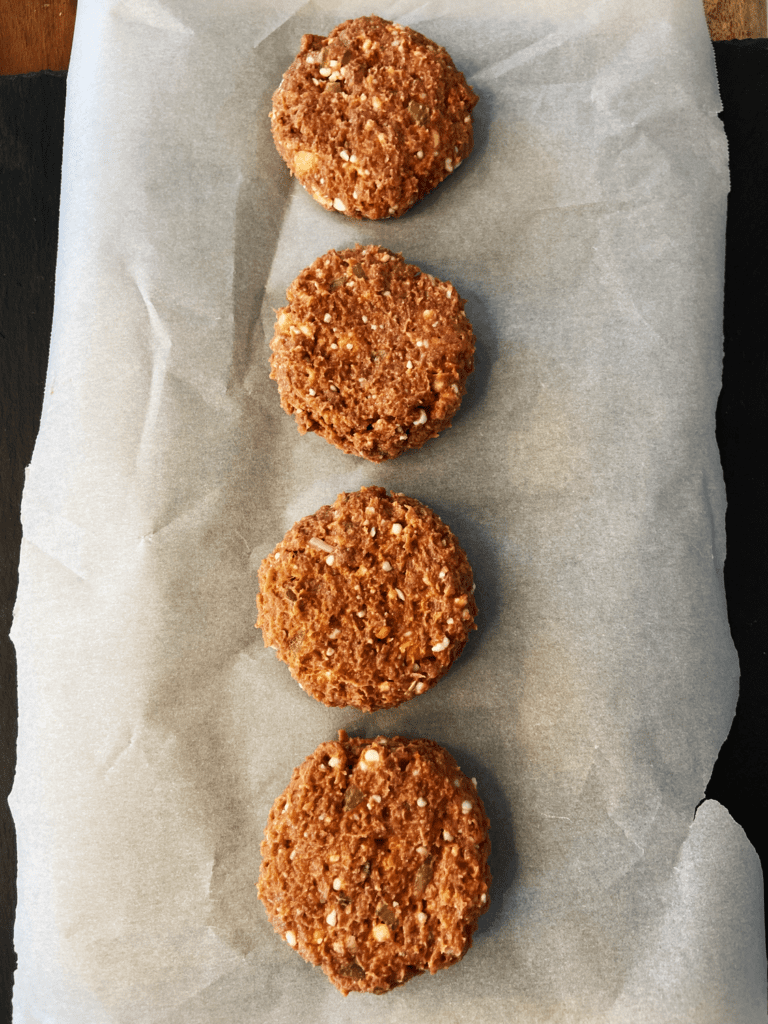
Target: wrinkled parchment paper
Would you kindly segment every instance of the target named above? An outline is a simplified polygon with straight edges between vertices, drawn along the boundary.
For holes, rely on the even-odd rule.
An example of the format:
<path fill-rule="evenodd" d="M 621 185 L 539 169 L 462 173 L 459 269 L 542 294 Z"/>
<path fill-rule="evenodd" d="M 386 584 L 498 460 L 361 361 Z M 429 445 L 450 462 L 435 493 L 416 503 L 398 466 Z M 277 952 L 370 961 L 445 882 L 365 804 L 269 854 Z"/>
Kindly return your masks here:
<path fill-rule="evenodd" d="M 20 678 L 19 770 L 12 800 L 19 840 L 17 1023 L 284 1022 L 681 1022 L 699 1024 L 766 1020 L 762 882 L 756 853 L 720 804 L 700 801 L 735 708 L 738 672 L 723 599 L 724 493 L 713 428 L 720 379 L 724 229 L 728 175 L 714 64 L 700 0 L 551 0 L 380 2 L 376 13 L 412 26 L 446 46 L 479 95 L 476 152 L 434 193 L 400 220 L 361 224 L 320 208 L 288 175 L 268 136 L 269 100 L 305 31 L 320 33 L 369 9 L 329 0 L 294 5 L 237 0 L 81 0 L 69 81 L 56 305 L 45 409 L 24 498 L 21 585 L 14 631 Z M 260 840 L 268 811 L 297 763 L 342 726 L 352 733 L 424 735 L 445 744 L 478 785 L 492 821 L 492 904 L 463 963 L 382 997 L 342 996 L 273 934 L 256 896 Z M 428 502 L 456 532 L 474 566 L 481 617 L 465 653 L 438 687 L 398 710 L 369 715 L 322 707 L 302 692 L 254 628 L 257 566 L 295 519 L 346 491 L 375 482 Z M 380 242 L 458 287 L 478 337 L 477 368 L 454 428 L 424 448 L 377 468 L 296 431 L 267 375 L 273 313 L 293 277 L 318 254 L 357 242 Z"/>

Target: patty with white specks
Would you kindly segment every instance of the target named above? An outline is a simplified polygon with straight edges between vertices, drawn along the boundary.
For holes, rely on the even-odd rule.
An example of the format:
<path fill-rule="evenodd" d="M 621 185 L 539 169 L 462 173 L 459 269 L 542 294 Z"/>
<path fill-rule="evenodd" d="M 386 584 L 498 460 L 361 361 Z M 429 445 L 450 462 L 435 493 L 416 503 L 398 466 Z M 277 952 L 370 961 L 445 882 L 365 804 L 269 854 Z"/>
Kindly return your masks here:
<path fill-rule="evenodd" d="M 373 15 L 348 21 L 337 26 L 328 37 L 303 35 L 300 51 L 275 91 L 270 116 L 273 139 L 291 172 L 321 205 L 351 217 L 375 219 L 398 217 L 455 170 L 473 149 L 472 111 L 478 99 L 445 49 L 419 33 Z"/>
<path fill-rule="evenodd" d="M 479 917 L 487 910 L 490 875 L 487 861 L 490 850 L 489 822 L 474 782 L 461 772 L 451 754 L 432 740 L 397 737 L 351 738 L 342 730 L 337 742 L 324 743 L 294 771 L 289 786 L 273 805 L 262 844 L 258 894 L 277 933 L 309 962 L 319 966 L 344 995 L 354 991 L 381 994 L 426 971 L 433 973 L 458 962 L 470 947 Z"/>
<path fill-rule="evenodd" d="M 451 283 L 436 279 L 387 249 L 374 245 L 324 253 L 301 273 L 287 290 L 288 305 L 278 311 L 271 347 L 271 378 L 277 381 L 282 408 L 294 416 L 300 433 L 315 432 L 343 451 L 380 463 L 410 449 L 417 449 L 449 427 L 466 391 L 465 383 L 474 366 L 475 338 L 462 301 Z"/>
<path fill-rule="evenodd" d="M 395 707 L 431 688 L 447 671 L 464 648 L 477 615 L 471 566 L 450 529 L 432 510 L 415 499 L 377 487 L 365 487 L 357 492 L 340 494 L 334 504 L 298 521 L 259 568 L 258 621 L 266 646 L 273 647 L 306 692 L 328 706 L 354 706 L 364 711 Z"/>

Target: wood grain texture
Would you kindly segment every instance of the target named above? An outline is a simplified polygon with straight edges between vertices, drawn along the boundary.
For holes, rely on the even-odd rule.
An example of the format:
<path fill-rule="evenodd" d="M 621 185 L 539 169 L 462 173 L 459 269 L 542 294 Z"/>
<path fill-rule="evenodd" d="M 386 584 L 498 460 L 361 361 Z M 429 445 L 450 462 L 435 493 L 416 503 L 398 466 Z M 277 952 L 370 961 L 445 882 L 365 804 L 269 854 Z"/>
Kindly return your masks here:
<path fill-rule="evenodd" d="M 755 38 L 765 38 L 768 34 L 768 20 L 766 0 L 703 0 L 711 38 L 715 41 Z"/>
<path fill-rule="evenodd" d="M 764 39 L 768 34 L 768 20 L 766 0 L 703 0 L 707 21 L 713 41 L 728 39 Z"/>
<path fill-rule="evenodd" d="M 68 68 L 78 0 L 1 0 L 0 5 L 0 74 L 6 75 L 27 73 L 45 70 L 64 70 Z M 712 40 L 762 38 L 768 36 L 767 0 L 702 0 Z"/>
<path fill-rule="evenodd" d="M 0 5 L 0 74 L 7 75 L 28 73 L 46 70 L 67 70 L 69 62 L 77 4 L 77 0 L 1 0 Z"/>

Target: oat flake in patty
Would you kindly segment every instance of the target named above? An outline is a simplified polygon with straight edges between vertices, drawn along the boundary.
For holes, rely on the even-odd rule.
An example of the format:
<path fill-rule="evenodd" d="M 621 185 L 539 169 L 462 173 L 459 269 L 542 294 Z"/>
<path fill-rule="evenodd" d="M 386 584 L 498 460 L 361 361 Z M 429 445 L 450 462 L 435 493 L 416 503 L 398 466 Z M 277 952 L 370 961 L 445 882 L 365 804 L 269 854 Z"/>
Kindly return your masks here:
<path fill-rule="evenodd" d="M 376 487 L 365 487 L 357 492 L 340 494 L 334 504 L 298 521 L 259 568 L 258 622 L 266 646 L 272 646 L 307 693 L 328 706 L 354 706 L 366 712 L 396 706 L 426 691 L 444 675 L 465 646 L 477 613 L 471 566 L 451 531 L 431 509 L 414 499 Z"/>
<path fill-rule="evenodd" d="M 271 350 L 271 377 L 277 381 L 282 408 L 295 417 L 300 432 L 314 431 L 342 450 L 378 463 L 420 446 L 450 426 L 466 389 L 465 382 L 474 365 L 475 336 L 454 287 L 405 262 L 402 256 L 375 245 L 325 253 L 302 272 L 287 290 L 288 306 L 278 310 Z"/>
<path fill-rule="evenodd" d="M 457 168 L 473 148 L 472 110 L 478 99 L 444 48 L 409 28 L 372 16 L 343 22 L 326 37 L 304 34 L 299 54 L 288 69 L 274 95 L 270 120 L 275 145 L 292 173 L 323 207 L 357 218 L 398 217 Z"/>
<path fill-rule="evenodd" d="M 470 948 L 479 917 L 488 909 L 489 871 L 489 822 L 475 787 L 444 748 L 431 740 L 398 737 L 350 738 L 342 729 L 337 742 L 324 743 L 294 771 L 289 786 L 273 805 L 261 847 L 262 863 L 257 890 L 274 928 L 292 948 L 321 969 L 344 995 L 354 991 L 383 993 L 426 971 L 433 973 L 458 962 Z"/>

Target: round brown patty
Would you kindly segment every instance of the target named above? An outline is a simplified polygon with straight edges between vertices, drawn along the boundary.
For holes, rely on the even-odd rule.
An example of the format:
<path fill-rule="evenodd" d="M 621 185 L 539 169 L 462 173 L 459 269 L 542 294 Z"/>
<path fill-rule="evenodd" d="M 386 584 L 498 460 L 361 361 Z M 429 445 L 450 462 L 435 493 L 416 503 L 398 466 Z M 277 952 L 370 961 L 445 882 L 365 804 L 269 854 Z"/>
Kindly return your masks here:
<path fill-rule="evenodd" d="M 328 706 L 353 706 L 365 711 L 396 706 L 430 688 L 446 672 L 465 645 L 477 614 L 471 568 L 450 529 L 428 508 L 413 498 L 372 487 L 338 495 L 336 502 L 297 522 L 259 568 L 258 623 L 267 646 L 273 646 L 303 689 Z"/>
<path fill-rule="evenodd" d="M 275 930 L 309 962 L 319 965 L 343 995 L 351 991 L 382 993 L 428 970 L 433 973 L 460 960 L 470 946 L 479 916 L 488 908 L 489 870 L 489 822 L 473 783 L 462 773 L 449 753 L 432 740 L 395 738 L 350 738 L 341 730 L 338 742 L 324 743 L 294 771 L 289 786 L 273 805 L 261 847 L 262 863 L 257 890 Z"/>
<path fill-rule="evenodd" d="M 304 35 L 299 53 L 273 96 L 271 127 L 276 147 L 299 182 L 324 206 L 353 217 L 376 219 L 399 216 L 452 172 L 472 152 L 473 140 L 471 111 L 478 99 L 445 50 L 415 31 L 373 16 L 343 22 L 327 37 Z"/>
<path fill-rule="evenodd" d="M 271 378 L 277 381 L 283 410 L 294 415 L 300 432 L 315 431 L 342 450 L 378 462 L 398 456 L 405 449 L 418 448 L 449 426 L 466 390 L 465 381 L 474 366 L 475 337 L 463 310 L 465 304 L 450 283 L 442 282 L 408 264 L 399 255 L 377 246 L 340 251 L 330 250 L 299 275 L 287 291 L 289 305 L 279 310 L 271 347 Z"/>

